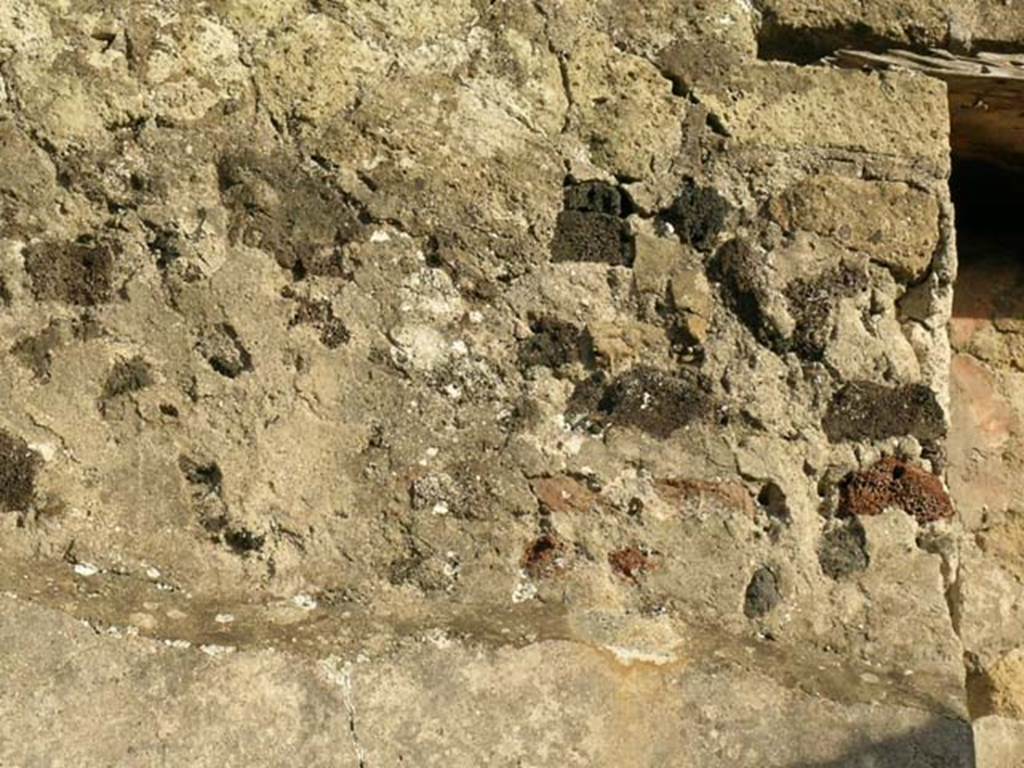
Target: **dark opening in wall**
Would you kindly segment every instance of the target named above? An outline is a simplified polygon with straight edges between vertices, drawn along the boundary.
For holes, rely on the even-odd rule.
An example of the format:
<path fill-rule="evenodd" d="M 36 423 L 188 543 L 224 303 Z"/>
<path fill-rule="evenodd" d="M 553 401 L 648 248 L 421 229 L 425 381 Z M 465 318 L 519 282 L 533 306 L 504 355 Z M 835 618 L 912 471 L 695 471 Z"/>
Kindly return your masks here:
<path fill-rule="evenodd" d="M 1017 169 L 981 159 L 975 159 L 954 154 L 952 160 L 952 174 L 950 180 L 950 191 L 955 205 L 957 240 L 962 256 L 970 257 L 980 241 L 993 240 L 997 246 L 1024 235 L 1024 227 L 1021 218 L 1024 214 L 1024 169 Z"/>
<path fill-rule="evenodd" d="M 958 265 L 949 335 L 952 353 L 950 372 L 950 408 L 951 426 L 947 447 L 949 460 L 947 478 L 960 516 L 969 530 L 984 530 L 1020 504 L 1024 497 L 1020 490 L 1019 475 L 1024 462 L 1024 403 L 1020 395 L 1024 387 L 1024 165 L 1019 159 L 1020 148 L 1013 137 L 1023 109 L 998 115 L 958 116 L 951 94 L 951 143 L 953 150 L 950 192 L 954 204 Z"/>
<path fill-rule="evenodd" d="M 948 101 L 952 171 L 949 186 L 954 209 L 958 262 L 949 332 L 951 350 L 950 377 L 950 427 L 946 444 L 946 476 L 958 515 L 968 531 L 986 531 L 1015 510 L 1024 509 L 1024 486 L 1018 480 L 1024 469 L 1024 53 L 986 51 L 964 56 L 938 49 L 918 54 L 899 49 L 877 52 L 862 50 L 838 50 L 827 59 L 835 66 L 871 70 L 910 70 L 944 81 Z"/>
<path fill-rule="evenodd" d="M 1024 200 L 1024 53 L 979 52 L 968 56 L 937 49 L 918 54 L 907 50 L 872 51 L 879 40 L 869 39 L 862 48 L 837 50 L 826 59 L 837 67 L 867 70 L 911 70 L 945 82 L 950 120 L 951 177 L 949 190 L 954 204 L 960 271 L 955 290 L 957 305 L 954 315 L 981 312 L 977 292 L 998 290 L 1020 269 L 1024 227 L 1019 220 Z"/>
<path fill-rule="evenodd" d="M 959 268 L 954 290 L 954 306 L 951 339 L 954 349 L 973 345 L 967 337 L 985 329 L 958 322 L 958 318 L 970 318 L 987 323 L 993 334 L 1009 331 L 1006 321 L 1024 322 L 1024 306 L 1020 298 L 1024 284 L 1024 158 L 1024 58 L 1019 54 L 980 53 L 971 57 L 934 53 L 928 56 L 893 55 L 873 58 L 910 66 L 946 82 L 950 119 L 951 174 L 950 191 L 954 207 Z M 998 353 L 998 365 L 1024 369 L 1024 360 Z M 998 345 L 994 336 L 983 344 L 989 352 L 958 350 L 977 356 L 991 356 Z"/>
<path fill-rule="evenodd" d="M 952 352 L 950 370 L 950 419 L 947 480 L 960 520 L 978 543 L 988 566 L 1012 574 L 1020 562 L 1020 550 L 1002 545 L 1024 529 L 1024 519 L 1018 512 L 1024 499 L 1019 476 L 1024 465 L 1024 267 L 1024 163 L 1020 162 L 1019 134 L 1024 116 L 1024 99 L 1012 110 L 996 110 L 980 97 L 972 110 L 963 101 L 959 115 L 951 92 L 951 143 L 953 151 L 950 191 L 954 203 L 958 265 L 949 335 Z M 998 711 L 998 698 L 983 664 L 968 663 L 966 672 L 967 704 L 972 719 Z M 977 659 L 986 648 L 967 646 L 967 659 Z"/>

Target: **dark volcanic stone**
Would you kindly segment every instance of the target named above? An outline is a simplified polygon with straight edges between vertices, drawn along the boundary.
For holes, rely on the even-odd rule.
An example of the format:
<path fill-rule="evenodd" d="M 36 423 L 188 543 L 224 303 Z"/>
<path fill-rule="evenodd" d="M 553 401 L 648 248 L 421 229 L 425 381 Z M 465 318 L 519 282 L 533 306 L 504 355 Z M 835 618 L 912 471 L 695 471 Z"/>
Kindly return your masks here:
<path fill-rule="evenodd" d="M 788 347 L 804 360 L 817 361 L 822 359 L 826 347 L 833 334 L 835 323 L 834 315 L 837 302 L 841 298 L 852 297 L 866 290 L 869 286 L 867 275 L 861 268 L 843 265 L 811 279 L 796 279 L 787 286 L 785 292 L 790 312 L 797 324 Z"/>
<path fill-rule="evenodd" d="M 36 473 L 39 465 L 39 456 L 29 448 L 25 441 L 0 429 L 0 511 L 24 511 L 31 505 L 34 493 Z"/>
<path fill-rule="evenodd" d="M 661 217 L 672 225 L 682 240 L 701 250 L 708 250 L 712 247 L 717 236 L 723 230 L 730 208 L 728 202 L 713 188 L 700 186 L 691 179 L 686 179 L 679 195 L 668 209 L 662 211 Z"/>
<path fill-rule="evenodd" d="M 779 349 L 778 334 L 766 319 L 763 307 L 768 290 L 762 261 L 746 241 L 738 238 L 727 242 L 717 250 L 710 264 L 710 276 L 721 283 L 724 302 L 761 343 Z"/>
<path fill-rule="evenodd" d="M 659 438 L 667 438 L 677 429 L 712 416 L 716 409 L 706 384 L 690 371 L 674 374 L 650 368 L 634 368 L 609 381 L 601 371 L 577 385 L 569 402 L 567 417 L 570 422 L 578 420 L 582 416 L 596 427 L 615 425 L 633 427 Z"/>
<path fill-rule="evenodd" d="M 842 579 L 867 568 L 869 561 L 866 549 L 866 537 L 862 527 L 855 519 L 829 529 L 823 534 L 818 550 L 818 559 L 823 572 L 832 579 Z"/>
<path fill-rule="evenodd" d="M 360 211 L 345 194 L 327 180 L 316 177 L 284 155 L 265 155 L 244 151 L 222 157 L 218 167 L 221 198 L 231 214 L 230 227 L 231 238 L 272 254 L 280 266 L 291 271 L 296 279 L 312 276 L 343 277 L 348 275 L 342 252 L 344 245 L 356 237 L 361 228 Z"/>
<path fill-rule="evenodd" d="M 317 301 L 306 299 L 300 299 L 298 308 L 290 322 L 290 326 L 303 325 L 308 325 L 317 329 L 321 343 L 329 349 L 335 349 L 347 343 L 352 336 L 342 320 L 336 317 L 330 302 L 326 300 Z"/>
<path fill-rule="evenodd" d="M 519 344 L 518 355 L 518 363 L 521 369 L 539 365 L 554 369 L 576 362 L 590 362 L 593 358 L 593 346 L 589 335 L 584 329 L 552 317 L 542 317 L 531 322 L 532 335 Z"/>
<path fill-rule="evenodd" d="M 565 568 L 566 545 L 555 534 L 543 534 L 526 546 L 521 560 L 521 564 L 524 570 L 533 578 L 550 577 Z"/>
<path fill-rule="evenodd" d="M 613 215 L 574 210 L 563 210 L 558 216 L 555 232 L 551 247 L 553 262 L 595 262 L 618 266 L 631 266 L 634 260 L 634 248 L 632 236 L 625 221 Z"/>
<path fill-rule="evenodd" d="M 573 185 L 566 188 L 564 198 L 564 209 L 569 210 L 605 214 L 618 217 L 623 215 L 626 211 L 628 202 L 618 188 L 612 185 L 596 181 L 589 181 Z"/>
<path fill-rule="evenodd" d="M 47 327 L 35 335 L 22 338 L 11 348 L 11 353 L 24 365 L 31 370 L 36 379 L 42 382 L 46 382 L 50 380 L 54 351 L 62 344 L 62 337 L 59 322 L 52 321 Z"/>
<path fill-rule="evenodd" d="M 143 389 L 153 383 L 153 378 L 149 367 L 142 357 L 137 355 L 130 359 L 117 362 L 113 367 L 104 386 L 103 396 L 106 400 Z"/>
<path fill-rule="evenodd" d="M 775 573 L 769 567 L 763 566 L 755 571 L 746 589 L 744 599 L 744 614 L 749 618 L 754 618 L 762 616 L 770 612 L 781 602 L 782 598 Z"/>
<path fill-rule="evenodd" d="M 216 372 L 228 378 L 236 378 L 243 373 L 253 370 L 251 356 L 239 337 L 233 326 L 227 323 L 221 323 L 209 329 L 201 338 L 198 347 L 201 353 Z"/>
<path fill-rule="evenodd" d="M 25 267 L 30 277 L 32 294 L 38 300 L 54 300 L 76 305 L 95 305 L 110 301 L 112 290 L 114 258 L 109 245 L 97 243 L 88 238 L 81 238 L 75 242 L 67 243 L 48 242 L 32 246 L 25 253 Z"/>
<path fill-rule="evenodd" d="M 908 384 L 893 387 L 866 381 L 855 381 L 846 385 L 834 395 L 822 422 L 825 433 L 833 442 L 844 440 L 879 440 L 894 436 L 913 435 L 922 441 L 944 436 L 946 430 L 944 416 L 932 390 L 922 384 Z"/>

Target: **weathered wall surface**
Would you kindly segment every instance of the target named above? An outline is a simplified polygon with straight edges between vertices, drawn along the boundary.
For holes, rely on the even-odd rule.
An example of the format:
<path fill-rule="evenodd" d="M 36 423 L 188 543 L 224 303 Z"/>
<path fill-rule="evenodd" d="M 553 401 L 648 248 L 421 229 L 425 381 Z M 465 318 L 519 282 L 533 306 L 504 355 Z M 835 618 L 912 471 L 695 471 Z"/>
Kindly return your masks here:
<path fill-rule="evenodd" d="M 963 601 L 961 524 L 945 488 L 949 353 L 946 331 L 955 275 L 945 87 L 917 74 L 873 74 L 758 60 L 761 14 L 744 3 L 498 2 L 140 2 L 112 12 L 104 3 L 15 1 L 0 7 L 0 400 L 1 663 L 11 692 L 0 704 L 0 761 L 6 764 L 607 765 L 974 765 L 964 666 Z M 1011 743 L 1013 719 L 991 723 L 993 751 Z"/>

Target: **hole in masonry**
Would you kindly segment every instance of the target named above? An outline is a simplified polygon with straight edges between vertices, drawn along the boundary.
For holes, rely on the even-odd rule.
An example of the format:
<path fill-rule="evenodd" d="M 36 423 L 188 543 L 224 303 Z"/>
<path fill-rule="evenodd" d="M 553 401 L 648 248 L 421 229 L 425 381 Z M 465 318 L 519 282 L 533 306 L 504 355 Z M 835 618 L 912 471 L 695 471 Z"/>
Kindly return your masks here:
<path fill-rule="evenodd" d="M 1015 425 L 1024 419 L 1024 407 L 1018 394 L 1024 383 L 1024 228 L 1020 220 L 1024 195 L 1024 71 L 1020 57 L 986 54 L 983 75 L 948 80 L 952 166 L 950 191 L 954 206 L 958 263 L 949 333 L 952 350 L 950 378 L 950 436 L 947 444 L 949 485 L 959 513 L 968 527 L 979 526 L 985 514 L 999 516 L 1018 505 L 1016 467 L 1024 453 L 1024 441 Z"/>
<path fill-rule="evenodd" d="M 950 187 L 955 207 L 958 265 L 950 330 L 952 354 L 950 378 L 951 427 L 948 445 L 950 488 L 967 525 L 979 524 L 986 511 L 998 514 L 1017 505 L 1015 466 L 1024 454 L 1024 440 L 1014 425 L 1024 418 L 1024 405 L 1017 394 L 1024 383 L 1024 230 L 1019 219 L 1024 196 L 1024 173 L 990 162 L 954 157 Z"/>

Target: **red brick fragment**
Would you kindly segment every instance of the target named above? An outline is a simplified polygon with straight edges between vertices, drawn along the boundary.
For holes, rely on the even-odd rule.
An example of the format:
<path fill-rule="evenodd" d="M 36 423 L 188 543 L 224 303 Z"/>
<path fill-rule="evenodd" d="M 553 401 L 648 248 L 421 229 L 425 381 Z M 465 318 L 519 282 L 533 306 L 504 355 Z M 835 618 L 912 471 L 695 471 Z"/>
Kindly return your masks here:
<path fill-rule="evenodd" d="M 540 578 L 553 576 L 567 567 L 566 552 L 565 544 L 558 538 L 551 534 L 543 534 L 526 546 L 521 562 L 521 566 L 531 578 Z"/>
<path fill-rule="evenodd" d="M 653 569 L 654 565 L 649 556 L 637 547 L 628 547 L 609 553 L 608 560 L 614 572 L 620 576 L 636 582 L 639 576 Z"/>
<path fill-rule="evenodd" d="M 877 515 L 889 507 L 898 507 L 916 518 L 920 524 L 951 517 L 954 512 L 950 498 L 939 478 L 918 466 L 893 457 L 886 457 L 865 471 L 850 474 L 841 485 L 840 515 Z"/>

